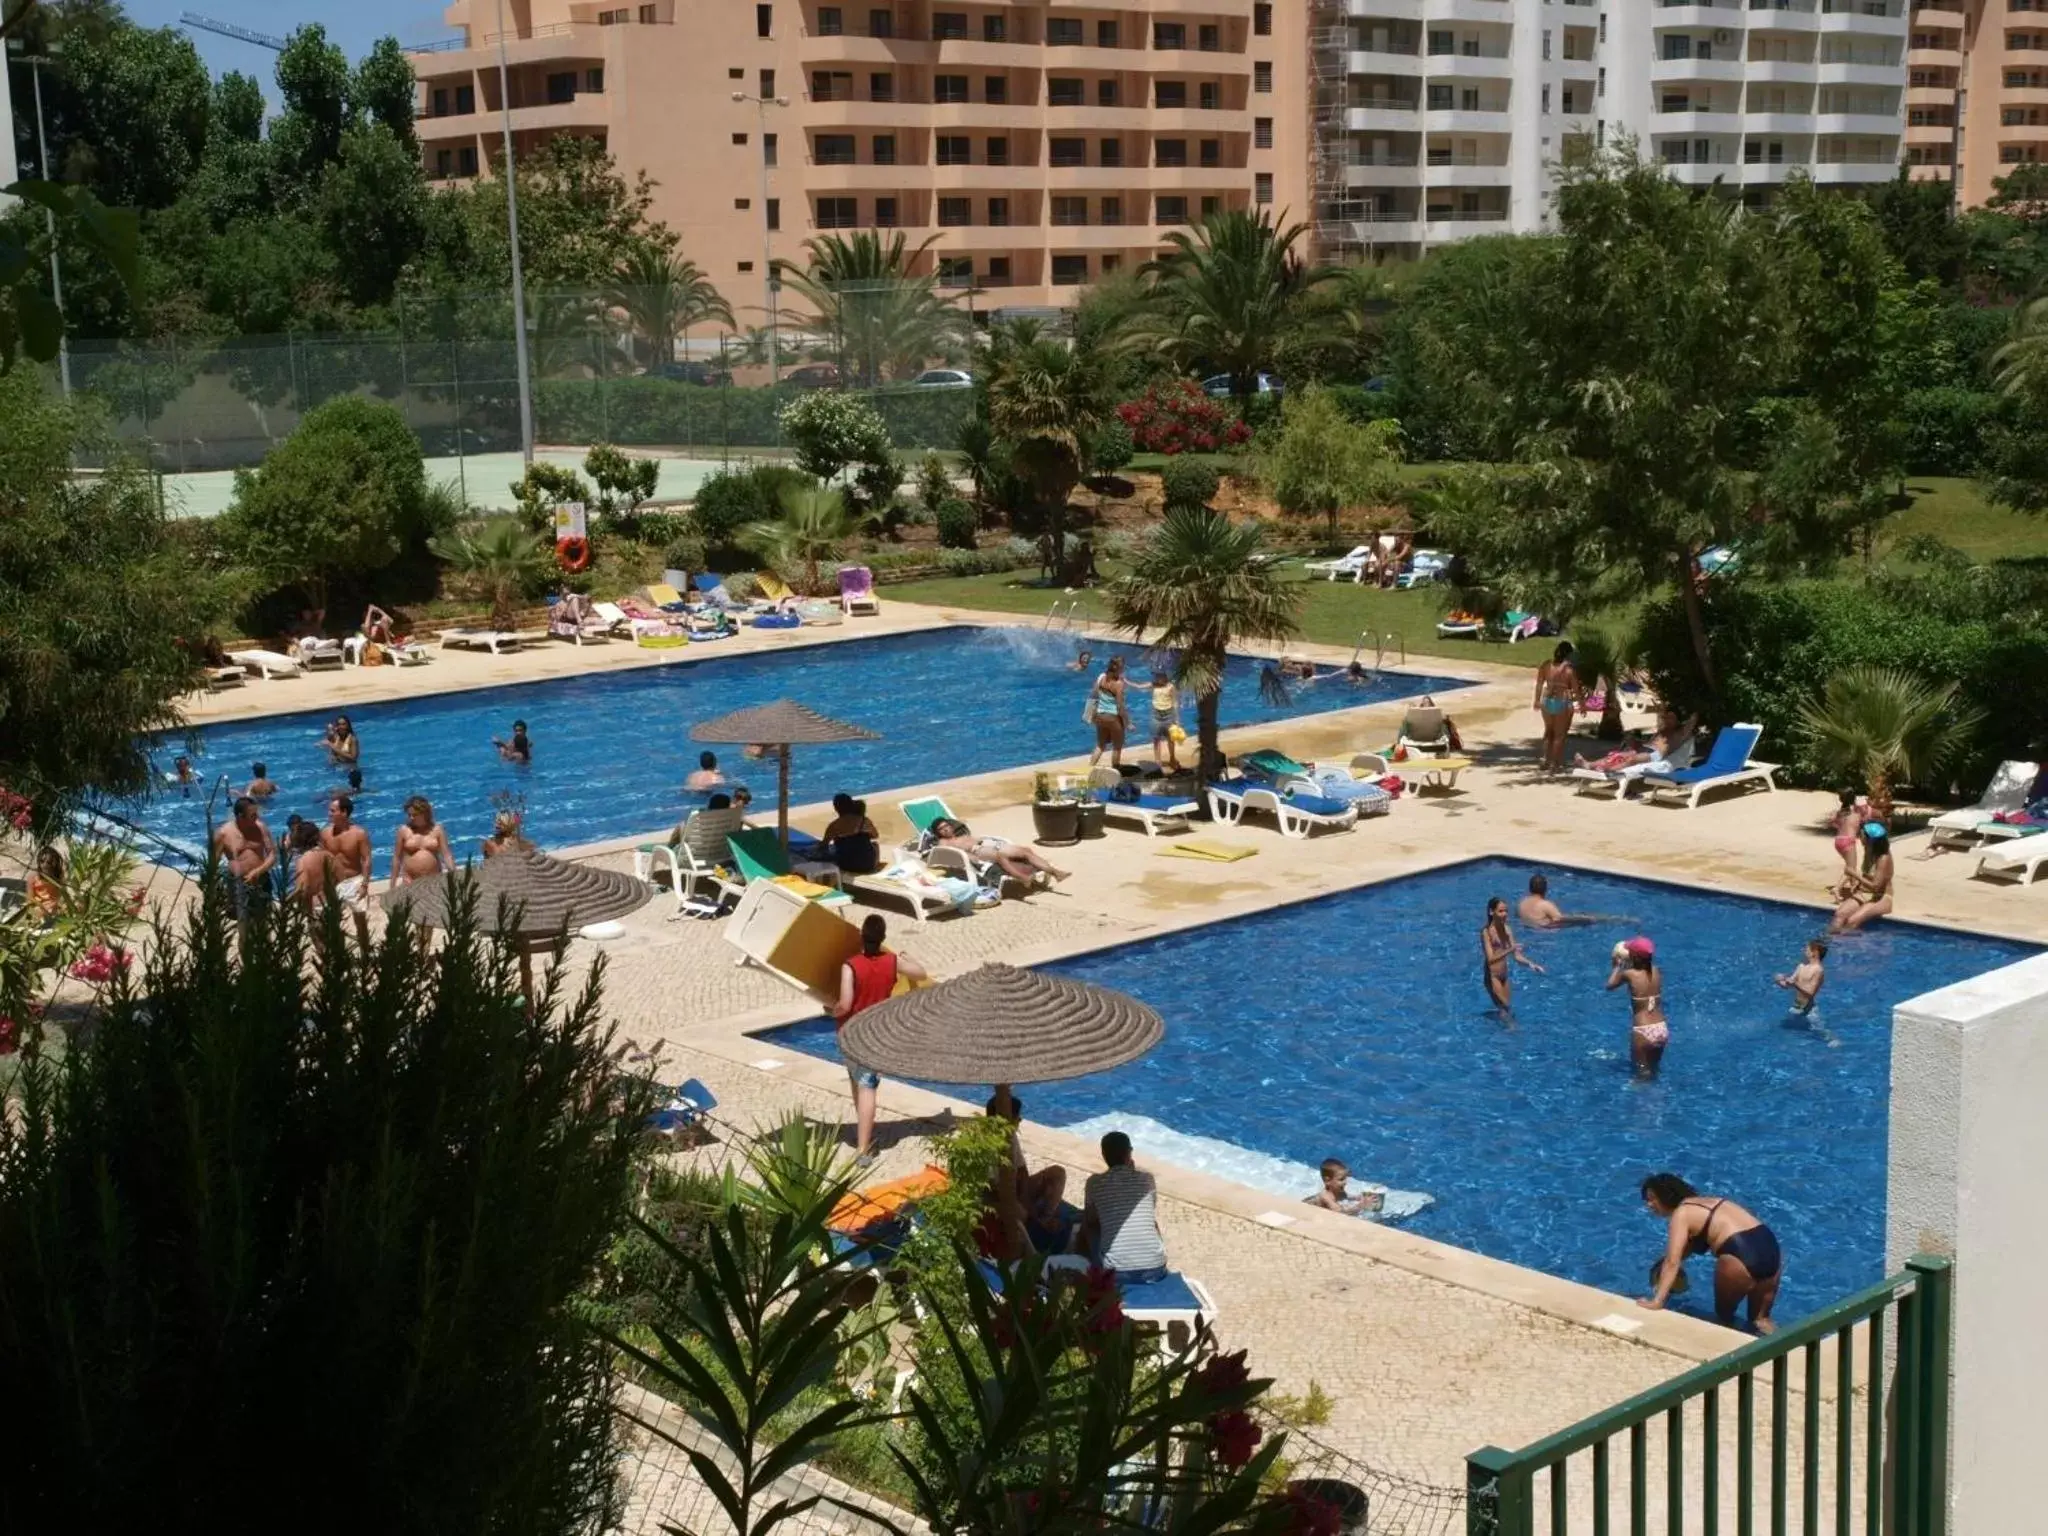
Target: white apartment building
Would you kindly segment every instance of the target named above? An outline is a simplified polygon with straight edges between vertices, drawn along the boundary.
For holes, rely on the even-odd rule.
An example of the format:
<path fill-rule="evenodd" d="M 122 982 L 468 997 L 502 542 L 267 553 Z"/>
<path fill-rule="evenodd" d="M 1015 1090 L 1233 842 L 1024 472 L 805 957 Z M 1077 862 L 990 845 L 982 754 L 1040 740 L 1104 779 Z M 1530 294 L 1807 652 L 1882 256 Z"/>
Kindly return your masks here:
<path fill-rule="evenodd" d="M 1888 180 L 1899 163 L 1906 75 L 1907 20 L 1900 0 L 1728 0 L 1712 4 L 1643 0 L 1321 0 L 1312 22 L 1313 161 L 1319 243 L 1326 257 L 1409 258 L 1443 243 L 1485 233 L 1535 231 L 1550 219 L 1554 167 L 1575 135 L 1601 145 L 1626 132 L 1682 182 L 1722 186 L 1758 203 L 1797 169 L 1826 185 Z"/>

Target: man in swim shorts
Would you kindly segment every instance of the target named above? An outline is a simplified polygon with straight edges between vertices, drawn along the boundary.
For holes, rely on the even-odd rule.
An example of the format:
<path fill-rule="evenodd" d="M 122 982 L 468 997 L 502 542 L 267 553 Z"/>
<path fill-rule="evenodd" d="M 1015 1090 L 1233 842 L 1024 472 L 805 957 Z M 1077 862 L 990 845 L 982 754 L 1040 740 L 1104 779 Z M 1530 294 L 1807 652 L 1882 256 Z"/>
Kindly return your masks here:
<path fill-rule="evenodd" d="M 213 843 L 223 860 L 223 866 L 237 919 L 246 916 L 251 908 L 269 900 L 269 877 L 279 858 L 275 839 L 262 821 L 257 802 L 245 794 L 234 801 L 232 819 L 216 830 Z"/>
<path fill-rule="evenodd" d="M 367 831 L 353 823 L 353 801 L 348 795 L 337 795 L 330 801 L 330 824 L 320 833 L 320 843 L 329 856 L 335 896 L 352 915 L 359 943 L 368 947 L 369 873 L 372 856 L 372 846 Z"/>

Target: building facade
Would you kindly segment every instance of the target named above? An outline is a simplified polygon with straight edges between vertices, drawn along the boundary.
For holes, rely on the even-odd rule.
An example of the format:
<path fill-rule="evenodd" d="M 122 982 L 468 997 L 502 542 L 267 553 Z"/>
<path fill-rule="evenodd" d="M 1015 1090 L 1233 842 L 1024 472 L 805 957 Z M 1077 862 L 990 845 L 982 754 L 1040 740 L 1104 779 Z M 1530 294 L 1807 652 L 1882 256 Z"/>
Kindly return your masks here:
<path fill-rule="evenodd" d="M 1978 207 L 1992 195 L 1995 182 L 2020 166 L 2048 161 L 2048 0 L 1944 0 L 1913 4 L 1909 39 L 1906 155 L 1915 177 L 1952 182 L 1961 207 Z"/>
<path fill-rule="evenodd" d="M 603 141 L 626 173 L 644 170 L 658 183 L 654 213 L 680 234 L 682 252 L 705 268 L 748 325 L 760 323 L 768 259 L 800 261 L 805 240 L 833 232 L 900 229 L 946 286 L 973 290 L 975 308 L 1069 304 L 1078 288 L 1148 260 L 1169 233 L 1217 209 L 1262 207 L 1277 217 L 1308 220 L 1306 60 L 1300 0 L 1192 0 L 1120 9 L 1114 3 L 1015 5 L 946 0 L 763 0 L 659 0 L 621 5 L 570 0 L 502 0 L 516 154 L 548 135 L 576 132 Z M 462 39 L 411 55 L 420 84 L 419 134 L 428 176 L 447 182 L 488 173 L 502 146 L 498 65 L 499 0 L 457 0 L 445 14 Z"/>

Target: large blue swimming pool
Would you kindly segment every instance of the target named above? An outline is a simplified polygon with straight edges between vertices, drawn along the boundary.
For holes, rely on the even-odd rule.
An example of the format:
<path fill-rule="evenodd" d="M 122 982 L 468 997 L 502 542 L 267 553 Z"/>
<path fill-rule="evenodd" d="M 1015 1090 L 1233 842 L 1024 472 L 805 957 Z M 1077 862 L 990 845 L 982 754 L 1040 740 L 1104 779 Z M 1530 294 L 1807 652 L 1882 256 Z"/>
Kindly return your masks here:
<path fill-rule="evenodd" d="M 710 646 L 675 664 L 357 706 L 347 711 L 361 740 L 365 787 L 356 812 L 383 849 L 409 794 L 426 794 L 464 857 L 491 828 L 494 795 L 522 796 L 528 836 L 554 847 L 650 832 L 673 824 L 686 804 L 682 784 L 702 748 L 687 735 L 692 726 L 737 709 L 786 697 L 881 733 L 882 740 L 794 751 L 792 803 L 822 802 L 841 790 L 859 795 L 1051 759 L 1092 747 L 1092 731 L 1080 722 L 1089 675 L 1073 672 L 1076 642 L 1031 630 L 958 628 L 728 656 Z M 334 709 L 209 726 L 199 733 L 197 766 L 206 780 L 226 773 L 239 789 L 259 759 L 282 788 L 267 816 L 278 827 L 292 811 L 324 820 L 326 800 L 342 781 L 319 744 Z M 1390 672 L 1355 685 L 1338 676 L 1297 690 L 1284 708 L 1262 701 L 1255 661 L 1237 658 L 1221 700 L 1224 724 L 1250 724 L 1458 688 L 1457 679 Z M 197 847 L 205 838 L 205 791 L 168 791 L 122 810 L 157 834 Z M 724 765 L 772 806 L 774 770 L 742 761 L 739 748 L 717 749 Z M 536 750 L 530 767 L 502 762 L 491 739 L 509 736 L 513 719 L 526 719 Z M 1133 754 L 1149 759 L 1149 711 L 1133 691 Z M 1097 669 L 1114 652 L 1137 661 L 1136 649 L 1090 641 Z M 181 737 L 159 741 L 153 755 L 165 770 L 184 745 Z"/>
<path fill-rule="evenodd" d="M 1515 969 L 1515 1028 L 1496 1022 L 1481 991 L 1477 935 L 1489 896 L 1519 897 L 1536 866 L 1490 858 L 1086 956 L 1049 969 L 1130 992 L 1161 1010 L 1169 1031 L 1149 1057 L 1111 1073 L 1022 1089 L 1029 1119 L 1059 1127 L 1124 1114 L 1300 1165 L 1337 1155 L 1360 1177 L 1436 1197 L 1411 1229 L 1508 1261 L 1626 1294 L 1639 1294 L 1663 1235 L 1638 1202 L 1640 1178 L 1664 1168 L 1750 1206 L 1779 1233 L 1787 1258 L 1780 1315 L 1795 1317 L 1882 1276 L 1890 1013 L 1897 1002 L 2035 953 L 2017 943 L 1891 923 L 1834 945 L 1818 1013 L 1825 1034 L 1791 1020 L 1772 973 L 1787 971 L 1824 921 L 1816 910 L 1550 868 L 1552 895 L 1567 911 L 1615 914 L 1629 921 L 1523 936 L 1546 975 Z M 1628 1066 L 1625 994 L 1603 992 L 1612 945 L 1639 931 L 1658 942 L 1673 1038 L 1657 1081 L 1635 1081 Z M 793 1048 L 833 1056 L 831 1024 L 816 1020 L 770 1037 Z M 1231 1173 L 1230 1148 L 1220 1148 L 1209 1166 Z M 985 1088 L 950 1089 L 979 1104 Z"/>

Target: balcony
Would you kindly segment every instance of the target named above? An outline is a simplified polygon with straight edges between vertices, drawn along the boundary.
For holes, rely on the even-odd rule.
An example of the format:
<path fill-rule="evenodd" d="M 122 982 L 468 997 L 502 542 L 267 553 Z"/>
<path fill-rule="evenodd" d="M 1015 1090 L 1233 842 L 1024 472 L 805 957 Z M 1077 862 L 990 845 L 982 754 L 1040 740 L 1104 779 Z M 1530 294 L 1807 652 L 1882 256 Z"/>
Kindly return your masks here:
<path fill-rule="evenodd" d="M 1956 129 L 1953 124 L 1929 124 L 1908 125 L 1903 131 L 1904 141 L 1909 145 L 1948 144 L 1954 139 Z"/>
<path fill-rule="evenodd" d="M 1429 108 L 1426 115 L 1427 127 L 1434 132 L 1459 132 L 1504 133 L 1510 128 L 1507 103 L 1503 102 L 1474 108 L 1457 107 Z"/>
<path fill-rule="evenodd" d="M 1510 179 L 1510 170 L 1505 159 L 1494 160 L 1475 156 L 1431 157 L 1424 167 L 1424 182 L 1427 187 L 1490 187 L 1506 185 Z"/>
<path fill-rule="evenodd" d="M 1909 64 L 1916 67 L 1939 68 L 1960 71 L 1963 64 L 1963 56 L 1960 50 L 1915 48 L 1908 51 L 1907 58 Z"/>
<path fill-rule="evenodd" d="M 1658 135 L 1687 134 L 1731 134 L 1743 132 L 1745 117 L 1736 111 L 1688 110 L 1675 112 L 1654 112 L 1651 119 L 1651 131 Z"/>
<path fill-rule="evenodd" d="M 1384 96 L 1353 97 L 1345 113 L 1345 126 L 1352 132 L 1414 132 L 1420 127 L 1419 100 Z"/>
<path fill-rule="evenodd" d="M 1811 61 L 1747 60 L 1744 78 L 1749 82 L 1811 85 L 1818 81 L 1819 64 Z"/>
<path fill-rule="evenodd" d="M 1739 31 L 1745 24 L 1745 14 L 1738 5 L 1681 4 L 1656 7 L 1652 13 L 1651 22 L 1654 29 L 1683 28 Z"/>
<path fill-rule="evenodd" d="M 1821 19 L 1823 32 L 1890 37 L 1904 37 L 1908 30 L 1908 20 L 1903 14 L 1871 15 L 1845 2 L 1832 9 L 1827 9 L 1825 0 Z"/>
<path fill-rule="evenodd" d="M 1730 157 L 1705 162 L 1693 161 L 1679 162 L 1665 161 L 1659 163 L 1659 168 L 1672 180 L 1682 185 L 1698 187 L 1711 185 L 1718 180 L 1741 181 L 1741 167 Z"/>
<path fill-rule="evenodd" d="M 804 66 L 841 64 L 854 65 L 931 65 L 936 59 L 936 47 L 923 37 L 901 34 L 886 38 L 848 33 L 817 33 L 805 28 L 799 35 L 798 56 Z"/>
<path fill-rule="evenodd" d="M 1902 117 L 1895 113 L 1888 114 L 1841 112 L 1821 112 L 1812 117 L 1813 131 L 1820 134 L 1894 138 L 1900 134 L 1902 127 Z"/>
<path fill-rule="evenodd" d="M 1514 22 L 1514 14 L 1508 0 L 1425 0 L 1425 18 L 1430 21 L 1463 21 L 1501 26 L 1510 25 Z"/>
<path fill-rule="evenodd" d="M 1822 61 L 1818 66 L 1818 82 L 1825 85 L 1861 85 L 1887 87 L 1897 86 L 1902 72 L 1901 65 L 1845 61 Z"/>
<path fill-rule="evenodd" d="M 1512 71 L 1506 48 L 1502 47 L 1476 53 L 1429 53 L 1424 66 L 1430 78 L 1474 78 L 1497 79 L 1510 78 Z"/>
<path fill-rule="evenodd" d="M 1820 17 L 1813 5 L 1771 4 L 1763 0 L 1752 0 L 1746 19 L 1746 25 L 1751 31 L 1817 33 L 1820 29 Z"/>
<path fill-rule="evenodd" d="M 1423 13 L 1423 0 L 1346 0 L 1345 13 L 1349 18 L 1361 20 L 1400 20 L 1419 21 Z"/>
<path fill-rule="evenodd" d="M 1424 65 L 1420 56 L 1412 51 L 1405 52 L 1373 50 L 1354 50 L 1349 57 L 1349 71 L 1353 76 L 1372 75 L 1415 77 L 1423 73 Z"/>
<path fill-rule="evenodd" d="M 1824 185 L 1865 185 L 1891 181 L 1897 177 L 1899 166 L 1897 155 L 1867 156 L 1817 161 L 1810 169 L 1815 182 Z"/>
<path fill-rule="evenodd" d="M 1650 78 L 1653 84 L 1700 82 L 1739 82 L 1747 78 L 1747 66 L 1740 58 L 1702 57 L 1672 58 L 1652 61 Z"/>

